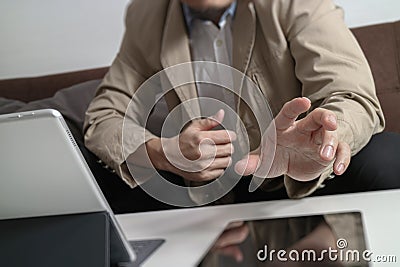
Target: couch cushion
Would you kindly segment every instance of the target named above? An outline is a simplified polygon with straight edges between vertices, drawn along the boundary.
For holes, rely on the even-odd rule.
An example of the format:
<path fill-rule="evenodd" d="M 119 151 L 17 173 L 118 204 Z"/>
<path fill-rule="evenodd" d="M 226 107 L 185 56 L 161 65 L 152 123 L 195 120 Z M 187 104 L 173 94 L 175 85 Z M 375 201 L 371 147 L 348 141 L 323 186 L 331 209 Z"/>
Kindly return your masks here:
<path fill-rule="evenodd" d="M 386 120 L 386 131 L 391 131 L 400 133 L 400 123 L 397 122 L 400 115 L 400 110 L 398 106 L 400 103 L 400 21 L 397 22 L 381 24 L 356 28 L 352 30 L 360 45 L 370 65 L 375 82 L 378 97 L 381 103 Z"/>
<path fill-rule="evenodd" d="M 0 114 L 50 108 L 58 110 L 63 116 L 71 130 L 77 142 L 83 142 L 83 126 L 86 109 L 87 109 L 90 102 L 93 98 L 98 85 L 100 84 L 101 80 L 94 80 L 82 83 L 81 83 L 59 91 L 52 97 L 34 101 L 28 103 L 24 103 L 20 101 L 0 98 Z"/>
<path fill-rule="evenodd" d="M 17 100 L 4 98 L 0 97 L 0 114 L 3 114 L 12 113 L 26 105 L 26 103 Z"/>
<path fill-rule="evenodd" d="M 102 79 L 108 70 L 108 66 L 103 68 L 100 68 L 70 72 L 67 73 L 55 74 L 37 77 L 30 77 L 0 80 L 0 96 L 10 99 L 17 99 L 26 102 L 37 100 L 53 96 L 57 91 L 68 87 L 88 81 L 99 79 Z"/>

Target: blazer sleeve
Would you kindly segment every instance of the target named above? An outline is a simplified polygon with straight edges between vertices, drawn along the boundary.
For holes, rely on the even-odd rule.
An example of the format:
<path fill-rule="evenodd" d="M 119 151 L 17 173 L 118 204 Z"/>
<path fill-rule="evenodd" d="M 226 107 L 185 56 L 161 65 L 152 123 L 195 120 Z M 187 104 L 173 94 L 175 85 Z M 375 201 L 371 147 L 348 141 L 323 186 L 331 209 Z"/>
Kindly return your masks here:
<path fill-rule="evenodd" d="M 312 109 L 319 107 L 333 111 L 337 115 L 338 127 L 338 137 L 340 141 L 347 142 L 350 146 L 352 156 L 360 151 L 368 142 L 372 135 L 384 129 L 384 116 L 376 95 L 373 77 L 366 59 L 356 40 L 344 22 L 342 9 L 338 7 L 330 0 L 310 0 L 306 1 L 295 0 L 291 1 L 281 1 L 280 17 L 287 39 L 291 53 L 295 61 L 295 73 L 302 85 L 302 95 L 308 97 L 312 103 Z M 289 196 L 296 198 L 303 197 L 312 193 L 328 178 L 332 176 L 332 164 L 317 180 L 306 183 L 299 182 L 289 177 L 285 177 L 285 183 Z"/>
<path fill-rule="evenodd" d="M 108 72 L 98 89 L 95 97 L 87 110 L 84 127 L 85 135 L 85 145 L 103 161 L 117 172 L 120 177 L 132 187 L 136 185 L 136 181 L 145 179 L 150 175 L 139 166 L 129 165 L 129 169 L 125 160 L 127 156 L 133 153 L 143 144 L 156 136 L 146 128 L 148 111 L 152 108 L 157 93 L 160 88 L 157 84 L 146 87 L 146 98 L 144 102 L 132 97 L 137 94 L 143 83 L 148 82 L 150 77 L 162 69 L 160 61 L 160 49 L 165 19 L 169 1 L 158 1 L 136 0 L 131 2 L 127 8 L 125 19 L 125 33 L 119 51 Z M 135 167 L 135 180 L 129 170 Z M 124 121 L 124 117 L 129 117 L 128 124 Z"/>
<path fill-rule="evenodd" d="M 143 32 L 138 20 L 150 13 L 144 8 L 148 6 L 145 1 L 133 1 L 133 3 L 128 7 L 125 21 L 126 31 L 119 51 L 108 72 L 97 90 L 95 97 L 90 104 L 85 116 L 84 131 L 85 145 L 106 164 L 114 170 L 129 186 L 134 187 L 136 183 L 131 174 L 125 161 L 126 157 L 134 152 L 143 144 L 156 136 L 146 129 L 146 121 L 143 116 L 149 108 L 139 101 L 130 104 L 133 96 L 150 75 L 156 71 L 149 67 L 148 59 L 149 57 L 149 51 L 144 51 L 138 47 L 138 42 L 142 40 L 150 40 L 149 36 L 147 31 Z M 127 113 L 131 116 L 129 122 L 129 131 L 126 124 L 124 129 L 124 119 Z M 154 49 L 150 55 L 157 57 L 157 49 Z M 149 98 L 154 97 L 150 91 L 147 95 Z"/>
<path fill-rule="evenodd" d="M 124 118 L 129 104 L 135 91 L 144 79 L 142 76 L 128 66 L 118 55 L 97 91 L 95 98 L 92 101 L 86 113 L 84 126 L 85 136 L 85 145 L 106 164 L 116 171 L 119 176 L 133 188 L 136 184 L 135 180 L 132 177 L 125 161 L 127 155 L 134 153 L 137 148 L 149 140 L 156 137 L 151 132 L 147 130 L 139 117 L 135 118 L 129 120 L 129 131 L 127 131 L 126 121 L 124 129 Z M 135 110 L 134 114 L 145 114 L 146 112 L 138 105 L 134 105 Z M 123 143 L 123 140 L 129 140 L 129 142 Z"/>

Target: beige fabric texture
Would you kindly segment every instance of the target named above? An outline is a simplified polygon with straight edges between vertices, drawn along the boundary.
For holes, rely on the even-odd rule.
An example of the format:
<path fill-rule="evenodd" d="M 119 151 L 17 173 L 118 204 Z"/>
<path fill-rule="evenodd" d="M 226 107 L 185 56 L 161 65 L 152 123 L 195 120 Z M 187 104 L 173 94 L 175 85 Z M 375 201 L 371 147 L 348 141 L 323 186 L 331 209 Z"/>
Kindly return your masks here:
<path fill-rule="evenodd" d="M 287 0 L 239 0 L 233 24 L 233 67 L 244 73 L 258 85 L 275 116 L 286 102 L 298 96 L 305 96 L 312 100 L 312 108 L 321 107 L 331 110 L 337 115 L 339 127 L 338 132 L 339 139 L 349 144 L 353 155 L 366 145 L 373 134 L 382 131 L 384 127 L 384 117 L 376 96 L 373 79 L 367 62 L 356 40 L 343 21 L 343 12 L 330 0 Z M 157 72 L 180 63 L 191 61 L 189 42 L 181 5 L 179 0 L 159 1 L 135 0 L 128 8 L 126 18 L 126 30 L 120 50 L 89 108 L 86 114 L 85 125 L 85 145 L 112 168 L 131 186 L 135 187 L 135 182 L 128 171 L 122 152 L 122 124 L 125 111 L 132 96 L 143 82 Z M 283 180 L 290 198 L 305 197 L 315 191 L 332 172 L 331 166 L 316 180 L 304 183 L 286 176 Z M 178 88 L 166 96 L 166 101 L 170 110 L 183 101 L 197 96 L 196 88 L 192 86 Z M 260 133 L 254 128 L 256 122 L 243 105 L 238 111 L 248 130 L 252 149 L 258 146 Z M 138 124 L 132 127 L 129 146 L 123 148 L 129 153 L 133 153 L 142 144 L 143 126 Z M 146 142 L 156 136 L 146 130 Z M 263 186 L 268 190 L 268 181 Z"/>

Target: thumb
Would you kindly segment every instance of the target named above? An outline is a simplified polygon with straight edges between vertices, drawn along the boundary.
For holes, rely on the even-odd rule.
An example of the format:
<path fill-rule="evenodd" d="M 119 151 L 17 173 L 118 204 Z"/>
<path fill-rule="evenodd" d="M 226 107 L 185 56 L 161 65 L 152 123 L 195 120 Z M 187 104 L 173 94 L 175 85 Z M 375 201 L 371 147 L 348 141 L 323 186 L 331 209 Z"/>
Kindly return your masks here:
<path fill-rule="evenodd" d="M 258 167 L 260 156 L 257 154 L 249 154 L 235 164 L 235 172 L 243 176 L 247 176 L 255 173 Z"/>
<path fill-rule="evenodd" d="M 220 109 L 216 114 L 210 117 L 193 121 L 193 125 L 199 129 L 200 130 L 205 131 L 210 130 L 221 124 L 224 118 L 224 116 L 225 114 L 223 109 Z"/>

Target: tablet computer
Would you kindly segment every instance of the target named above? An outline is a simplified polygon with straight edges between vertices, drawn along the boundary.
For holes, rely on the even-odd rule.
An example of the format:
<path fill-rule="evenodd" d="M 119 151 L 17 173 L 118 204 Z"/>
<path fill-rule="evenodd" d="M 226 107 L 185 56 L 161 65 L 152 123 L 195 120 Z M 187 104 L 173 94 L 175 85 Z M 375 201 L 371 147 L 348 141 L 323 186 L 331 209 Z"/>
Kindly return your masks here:
<path fill-rule="evenodd" d="M 372 254 L 367 250 L 361 212 L 347 212 L 345 213 L 315 215 L 296 217 L 266 219 L 231 222 L 215 241 L 198 265 L 199 267 L 234 266 L 342 266 L 369 266 L 368 259 Z"/>
<path fill-rule="evenodd" d="M 57 110 L 48 109 L 1 115 L 0 117 L 0 220 L 86 213 L 107 212 L 109 216 L 111 229 L 110 234 L 111 263 L 138 263 L 142 261 L 165 241 L 161 239 L 153 240 L 141 240 L 128 242 L 121 230 L 112 211 L 100 189 L 77 145 L 62 116 Z M 139 256 L 134 249 L 142 251 Z"/>

